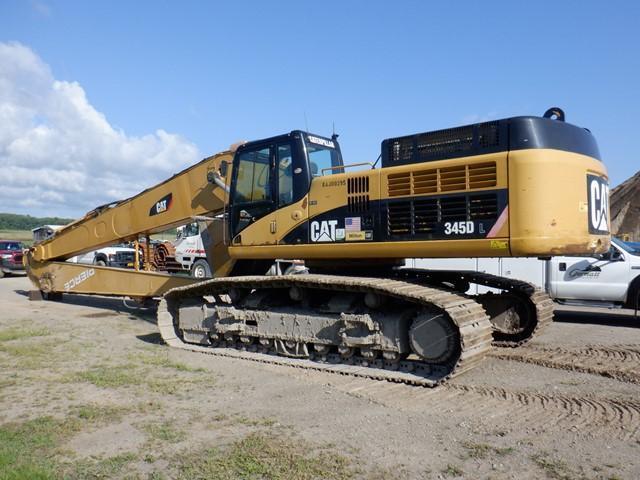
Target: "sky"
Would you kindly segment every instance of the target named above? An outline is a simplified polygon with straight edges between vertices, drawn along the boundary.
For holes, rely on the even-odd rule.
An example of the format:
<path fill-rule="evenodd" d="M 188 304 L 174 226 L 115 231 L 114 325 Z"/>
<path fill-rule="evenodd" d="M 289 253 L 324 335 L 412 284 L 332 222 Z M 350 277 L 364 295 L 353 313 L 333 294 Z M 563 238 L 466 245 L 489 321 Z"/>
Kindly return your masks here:
<path fill-rule="evenodd" d="M 335 126 L 346 163 L 375 161 L 385 138 L 517 115 L 540 115 L 551 106 L 563 107 L 568 122 L 590 129 L 597 139 L 613 187 L 640 170 L 637 141 L 640 106 L 640 2 L 559 1 L 431 1 L 246 1 L 224 2 L 0 0 L 0 212 L 79 217 L 96 206 L 132 195 L 164 179 L 204 157 L 220 151 L 240 140 L 253 140 L 303 128 L 328 137 Z"/>

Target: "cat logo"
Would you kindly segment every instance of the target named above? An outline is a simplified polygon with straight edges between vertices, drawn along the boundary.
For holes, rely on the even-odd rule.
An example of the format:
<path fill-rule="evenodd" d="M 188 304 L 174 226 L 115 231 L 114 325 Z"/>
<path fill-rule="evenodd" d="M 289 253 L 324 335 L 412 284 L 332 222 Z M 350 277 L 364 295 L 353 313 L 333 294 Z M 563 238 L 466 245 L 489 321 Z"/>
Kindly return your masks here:
<path fill-rule="evenodd" d="M 172 193 L 170 193 L 163 197 L 152 206 L 149 213 L 149 216 L 157 215 L 166 211 L 170 209 L 172 202 Z"/>
<path fill-rule="evenodd" d="M 310 236 L 312 242 L 336 242 L 336 227 L 339 221 L 335 220 L 328 220 L 326 221 L 320 221 L 322 222 L 315 221 L 311 222 Z"/>
<path fill-rule="evenodd" d="M 609 186 L 607 180 L 602 177 L 594 175 L 587 175 L 588 211 L 588 219 L 589 233 L 594 234 L 605 234 L 609 233 Z"/>

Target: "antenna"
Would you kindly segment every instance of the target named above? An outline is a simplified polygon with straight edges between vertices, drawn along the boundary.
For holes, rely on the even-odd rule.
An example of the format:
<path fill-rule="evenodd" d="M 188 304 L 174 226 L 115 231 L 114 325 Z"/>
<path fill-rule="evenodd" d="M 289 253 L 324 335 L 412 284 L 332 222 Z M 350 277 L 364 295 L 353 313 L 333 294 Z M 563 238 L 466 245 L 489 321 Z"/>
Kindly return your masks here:
<path fill-rule="evenodd" d="M 335 121 L 332 121 L 332 137 L 335 136 Z"/>
<path fill-rule="evenodd" d="M 309 133 L 308 123 L 307 118 L 306 111 L 304 111 L 305 128 L 307 133 Z"/>
<path fill-rule="evenodd" d="M 332 131 L 333 129 L 332 136 L 332 140 L 336 141 L 339 136 L 339 134 L 336 134 L 335 131 L 335 122 L 332 122 Z"/>

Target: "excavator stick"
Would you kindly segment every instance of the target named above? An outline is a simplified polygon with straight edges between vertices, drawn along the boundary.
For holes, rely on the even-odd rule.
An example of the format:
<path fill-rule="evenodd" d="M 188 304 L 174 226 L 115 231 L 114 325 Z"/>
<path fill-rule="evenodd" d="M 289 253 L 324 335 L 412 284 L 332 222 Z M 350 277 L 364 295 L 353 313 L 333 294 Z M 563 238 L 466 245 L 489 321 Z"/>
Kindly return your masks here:
<path fill-rule="evenodd" d="M 198 280 L 190 277 L 156 272 L 139 271 L 128 269 L 63 262 L 33 262 L 27 264 L 27 272 L 31 281 L 46 298 L 54 298 L 61 293 L 90 294 L 124 296 L 141 299 L 160 296 L 170 289 L 194 284 Z M 38 298 L 33 293 L 32 298 Z"/>

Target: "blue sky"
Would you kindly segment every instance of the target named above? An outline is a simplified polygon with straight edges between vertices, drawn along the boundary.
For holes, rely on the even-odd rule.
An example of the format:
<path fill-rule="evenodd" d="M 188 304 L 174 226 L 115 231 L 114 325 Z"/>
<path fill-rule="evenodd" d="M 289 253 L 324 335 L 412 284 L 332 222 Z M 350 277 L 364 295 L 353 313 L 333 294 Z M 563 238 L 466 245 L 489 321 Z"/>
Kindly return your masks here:
<path fill-rule="evenodd" d="M 564 108 L 568 121 L 592 129 L 615 186 L 639 170 L 637 117 L 640 110 L 640 2 L 551 2 L 380 2 L 376 1 L 308 2 L 181 2 L 145 1 L 86 2 L 38 0 L 0 0 L 0 42 L 17 42 L 31 50 L 49 68 L 54 79 L 79 84 L 90 104 L 116 130 L 137 139 L 161 129 L 194 144 L 201 157 L 221 150 L 237 140 L 266 137 L 306 126 L 318 134 L 329 134 L 335 122 L 346 162 L 375 161 L 383 138 L 515 115 L 541 115 L 550 105 Z M 148 182 L 137 183 L 129 188 L 151 185 L 158 179 L 150 175 Z M 22 206 L 16 209 L 40 211 L 43 205 Z M 176 172 L 188 158 L 188 154 L 176 162 Z M 83 210 L 84 203 L 72 208 Z"/>

